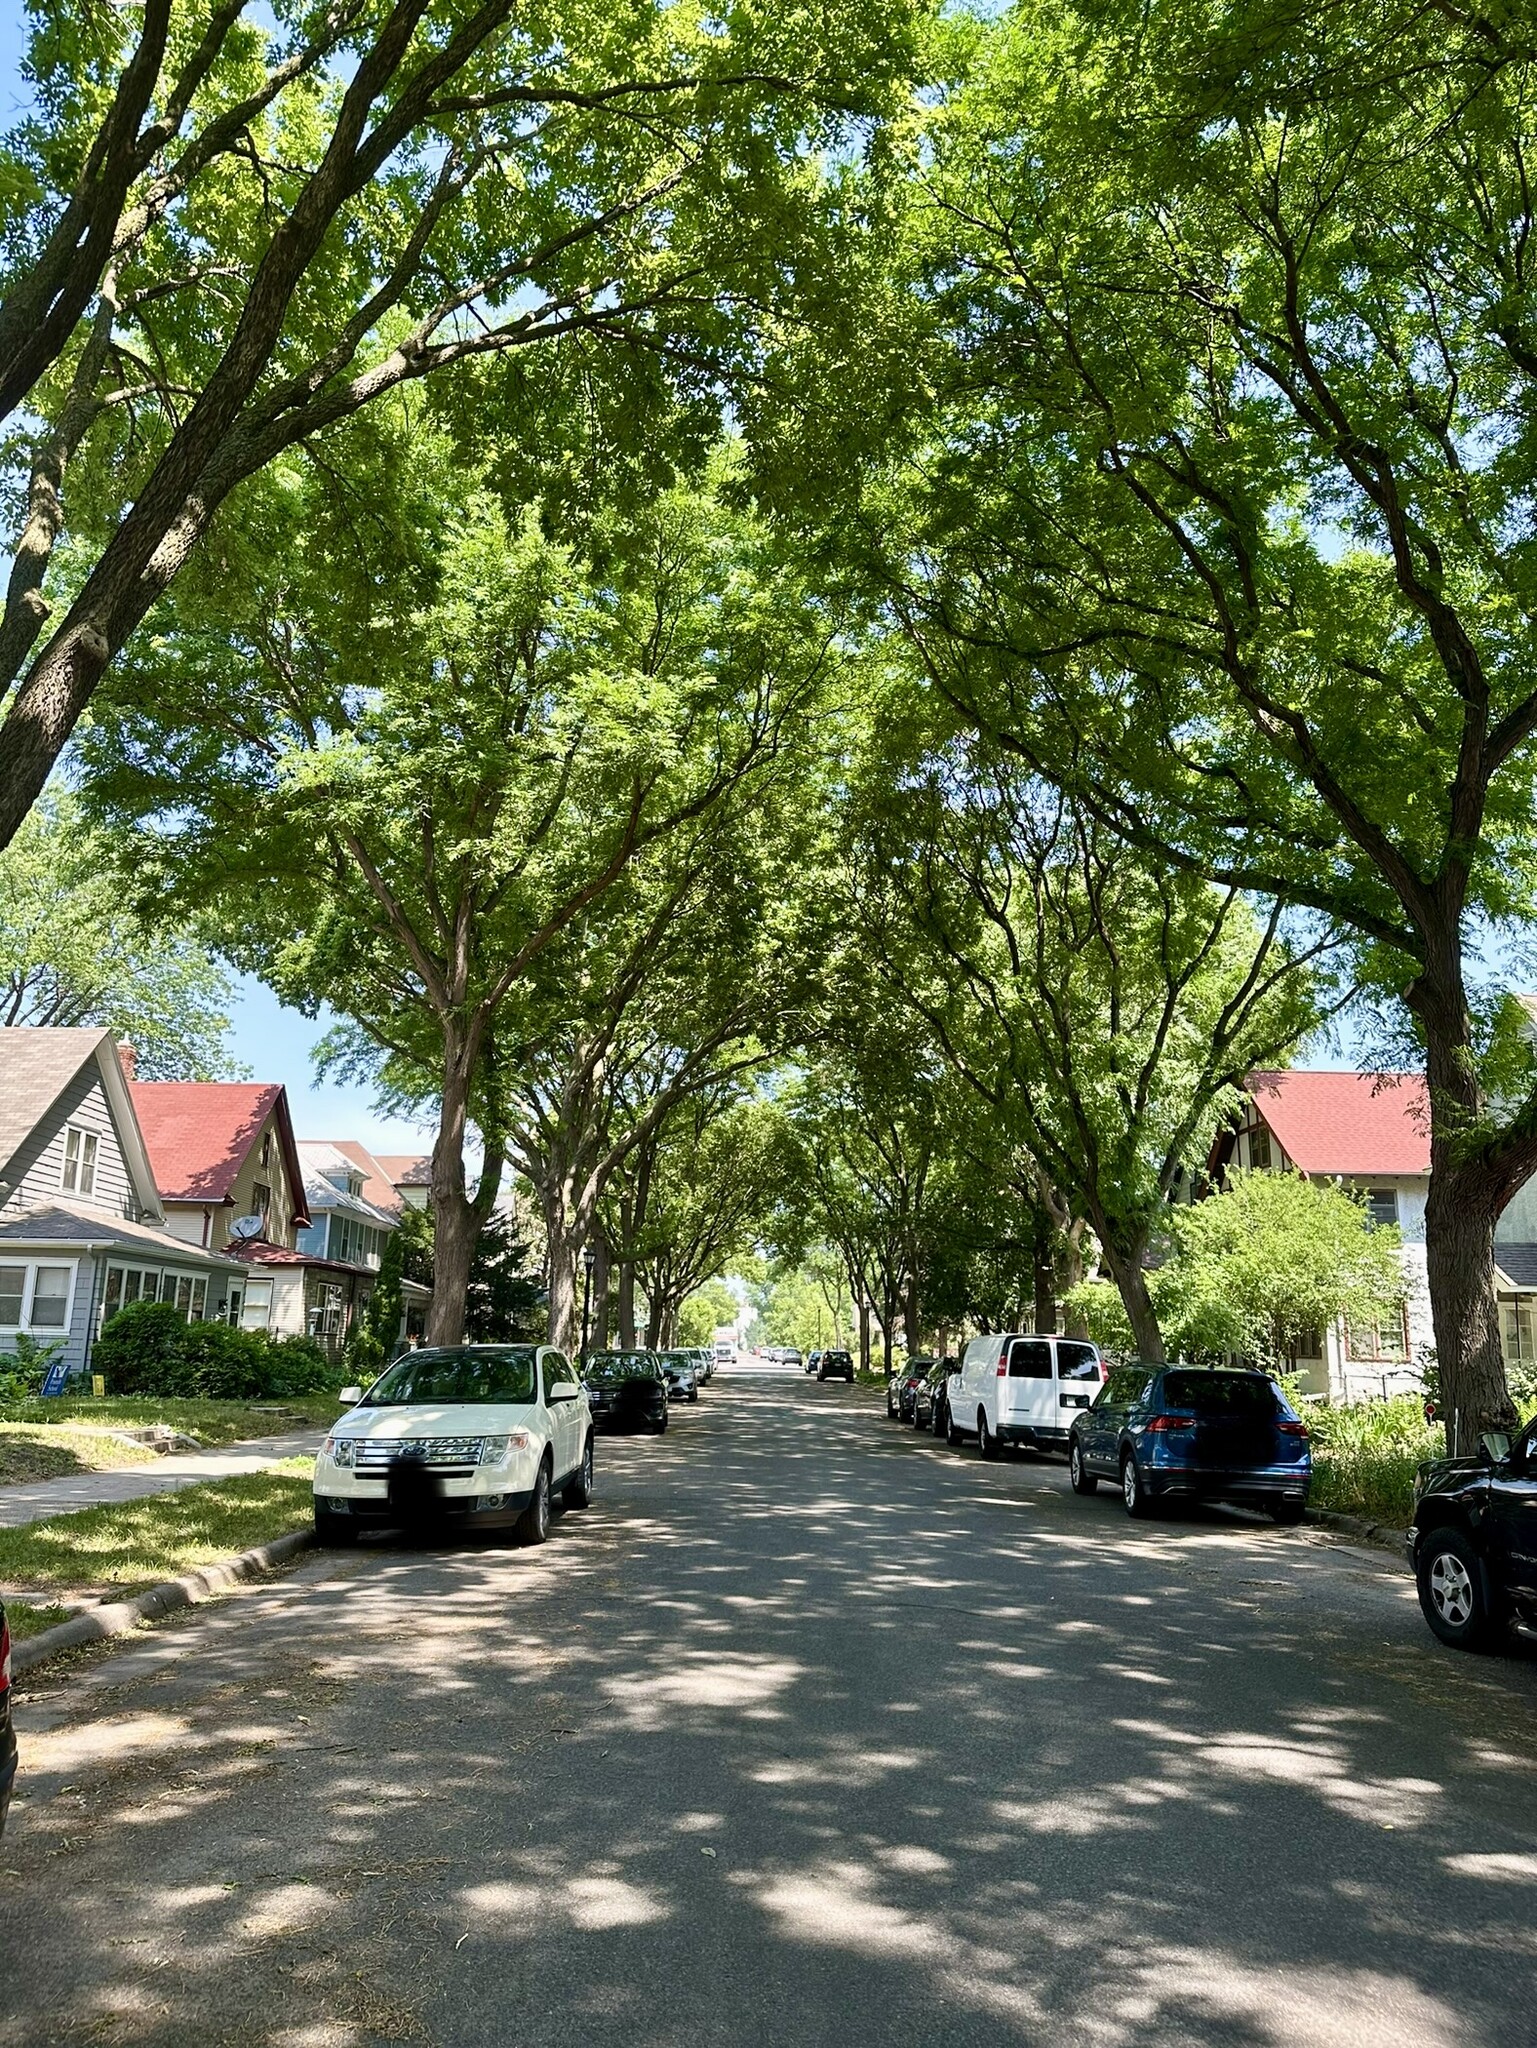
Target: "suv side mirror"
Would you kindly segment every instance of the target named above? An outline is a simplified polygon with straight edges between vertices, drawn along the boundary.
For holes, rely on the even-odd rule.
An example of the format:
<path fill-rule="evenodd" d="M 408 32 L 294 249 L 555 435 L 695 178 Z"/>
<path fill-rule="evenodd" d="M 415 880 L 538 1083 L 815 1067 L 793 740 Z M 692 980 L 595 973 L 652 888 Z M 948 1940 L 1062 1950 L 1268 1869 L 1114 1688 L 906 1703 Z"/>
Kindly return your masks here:
<path fill-rule="evenodd" d="M 547 1405 L 576 1398 L 578 1390 L 574 1383 L 565 1380 L 552 1383 L 547 1389 L 546 1398 Z"/>
<path fill-rule="evenodd" d="M 361 1402 L 363 1395 L 363 1389 L 358 1385 L 352 1385 L 342 1389 L 338 1397 L 340 1404 L 348 1406 L 355 1405 Z"/>

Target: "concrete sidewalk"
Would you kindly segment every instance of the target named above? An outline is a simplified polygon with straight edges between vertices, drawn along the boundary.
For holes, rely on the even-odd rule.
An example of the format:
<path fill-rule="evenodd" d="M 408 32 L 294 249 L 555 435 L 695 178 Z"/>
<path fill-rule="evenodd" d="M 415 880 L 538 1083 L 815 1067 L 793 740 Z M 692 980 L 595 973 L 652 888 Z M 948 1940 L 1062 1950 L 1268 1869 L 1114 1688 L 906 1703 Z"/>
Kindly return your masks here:
<path fill-rule="evenodd" d="M 86 1508 L 156 1495 L 212 1480 L 261 1471 L 286 1458 L 298 1455 L 314 1456 L 324 1439 L 324 1431 L 312 1429 L 281 1436 L 249 1440 L 206 1451 L 168 1455 L 143 1464 L 0 1487 L 0 1528 L 12 1528 Z"/>

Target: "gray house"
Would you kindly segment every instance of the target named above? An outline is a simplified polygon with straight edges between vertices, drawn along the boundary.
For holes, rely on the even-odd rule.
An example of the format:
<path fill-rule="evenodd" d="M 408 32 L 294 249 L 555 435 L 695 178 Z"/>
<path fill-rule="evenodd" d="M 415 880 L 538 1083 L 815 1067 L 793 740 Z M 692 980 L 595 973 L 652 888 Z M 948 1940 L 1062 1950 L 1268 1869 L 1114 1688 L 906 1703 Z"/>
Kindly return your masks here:
<path fill-rule="evenodd" d="M 173 1302 L 190 1320 L 207 1316 L 238 1322 L 245 1276 L 240 1264 L 180 1241 L 169 1230 L 113 1037 L 103 1029 L 0 1028 L 0 1350 L 13 1350 L 18 1332 L 59 1348 L 55 1358 L 72 1372 L 84 1371 L 102 1316 L 135 1299 Z"/>

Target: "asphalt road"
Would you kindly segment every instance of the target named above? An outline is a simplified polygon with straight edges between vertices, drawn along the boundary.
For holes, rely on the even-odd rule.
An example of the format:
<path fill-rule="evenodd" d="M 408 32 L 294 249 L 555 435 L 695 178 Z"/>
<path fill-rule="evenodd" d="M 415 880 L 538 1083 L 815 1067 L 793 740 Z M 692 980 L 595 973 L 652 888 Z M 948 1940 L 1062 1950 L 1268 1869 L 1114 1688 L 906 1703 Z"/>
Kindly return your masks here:
<path fill-rule="evenodd" d="M 1436 1646 L 1392 1560 L 1215 1511 L 1133 1526 L 1114 1497 L 1074 1500 L 1060 1464 L 1020 1459 L 987 1466 L 881 1420 L 878 1396 L 789 1377 L 716 1381 L 663 1439 L 603 1442 L 595 1507 L 561 1519 L 543 1551 L 367 1549 L 330 1558 L 23 1689 L 24 1794 L 0 1850 L 0 2045 L 174 2043 L 319 2048 L 402 2041 L 499 2048 L 696 2048 L 699 2043 L 1246 2048 L 1529 2048 L 1537 2034 L 1537 1652 L 1474 1661 Z"/>

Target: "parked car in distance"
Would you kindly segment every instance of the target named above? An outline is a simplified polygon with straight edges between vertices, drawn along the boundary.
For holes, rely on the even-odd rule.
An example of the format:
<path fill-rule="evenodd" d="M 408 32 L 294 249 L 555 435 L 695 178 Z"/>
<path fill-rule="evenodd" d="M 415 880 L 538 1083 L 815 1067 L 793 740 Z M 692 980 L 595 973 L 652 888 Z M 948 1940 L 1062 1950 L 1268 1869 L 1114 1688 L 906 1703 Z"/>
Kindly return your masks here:
<path fill-rule="evenodd" d="M 932 1357 L 920 1356 L 911 1359 L 892 1376 L 897 1381 L 897 1418 L 904 1421 L 912 1421 L 917 1389 L 933 1363 Z"/>
<path fill-rule="evenodd" d="M 337 1422 L 316 1459 L 313 1487 L 315 1533 L 321 1544 L 354 1544 L 362 1529 L 442 1519 L 481 1529 L 514 1526 L 523 1542 L 540 1543 L 548 1532 L 552 1493 L 560 1487 L 567 1507 L 584 1508 L 591 1499 L 593 1479 L 592 1419 L 586 1393 L 566 1356 L 548 1345 L 466 1345 L 411 1350 L 383 1372 L 366 1393 L 354 1388 L 341 1394 L 353 1411 Z"/>
<path fill-rule="evenodd" d="M 682 1350 L 659 1354 L 659 1361 L 667 1381 L 669 1397 L 697 1401 L 698 1397 L 697 1371 L 691 1354 Z"/>
<path fill-rule="evenodd" d="M 841 1377 L 852 1383 L 855 1376 L 852 1356 L 848 1351 L 832 1349 L 824 1351 L 820 1354 L 815 1374 L 820 1382 Z"/>
<path fill-rule="evenodd" d="M 900 1403 L 903 1386 L 903 1379 L 900 1371 L 894 1370 L 886 1377 L 886 1415 L 889 1420 L 900 1420 Z"/>
<path fill-rule="evenodd" d="M 688 1354 L 695 1362 L 697 1382 L 702 1386 L 709 1383 L 713 1378 L 715 1369 L 713 1352 L 706 1347 L 690 1347 Z"/>
<path fill-rule="evenodd" d="M 1104 1379 L 1105 1369 L 1097 1348 L 1087 1341 L 1047 1334 L 993 1333 L 971 1339 L 946 1381 L 947 1440 L 953 1445 L 974 1437 L 984 1458 L 994 1457 L 1005 1446 L 1024 1446 L 1036 1449 L 1066 1449 L 1075 1415 L 1089 1407 Z"/>
<path fill-rule="evenodd" d="M 1502 1435 L 1485 1436 L 1475 1457 L 1431 1460 L 1417 1474 L 1408 1549 L 1426 1622 L 1443 1643 L 1472 1650 L 1492 1646 L 1514 1622 L 1537 1627 L 1537 1423 L 1535 1419 L 1512 1441 Z"/>
<path fill-rule="evenodd" d="M 669 1392 L 667 1378 L 655 1354 L 648 1351 L 611 1350 L 589 1353 L 584 1368 L 584 1378 L 595 1423 L 618 1428 L 644 1428 L 658 1434 L 666 1431 L 669 1413 Z"/>
<path fill-rule="evenodd" d="M 1277 1385 L 1260 1371 L 1139 1366 L 1114 1369 L 1091 1407 L 1074 1418 L 1068 1467 L 1074 1492 L 1092 1494 L 1102 1476 L 1119 1482 L 1127 1513 L 1141 1517 L 1161 1499 L 1175 1496 L 1266 1508 L 1278 1522 L 1295 1523 L 1303 1518 L 1311 1476 L 1310 1434 Z"/>
<path fill-rule="evenodd" d="M 929 1425 L 934 1435 L 940 1438 L 949 1438 L 950 1424 L 948 1401 L 949 1385 L 956 1361 L 943 1357 L 936 1364 L 930 1377 L 932 1384 Z"/>
<path fill-rule="evenodd" d="M 0 1836 L 4 1831 L 18 1766 L 18 1751 L 11 1710 L 11 1640 L 3 1602 L 0 1602 Z"/>
<path fill-rule="evenodd" d="M 914 1427 L 920 1429 L 933 1429 L 936 1401 L 942 1401 L 943 1391 L 949 1370 L 948 1363 L 943 1361 L 929 1361 L 926 1369 L 913 1388 L 910 1419 Z"/>

